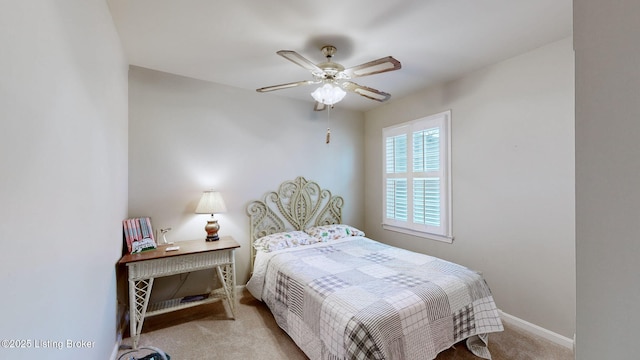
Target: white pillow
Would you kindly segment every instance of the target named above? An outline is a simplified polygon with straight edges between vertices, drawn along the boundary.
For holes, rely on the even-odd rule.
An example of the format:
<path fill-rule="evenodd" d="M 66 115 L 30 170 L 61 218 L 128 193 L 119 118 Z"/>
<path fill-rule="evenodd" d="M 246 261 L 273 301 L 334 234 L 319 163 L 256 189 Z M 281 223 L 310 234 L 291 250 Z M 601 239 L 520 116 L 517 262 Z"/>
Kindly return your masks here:
<path fill-rule="evenodd" d="M 331 225 L 325 225 L 313 227 L 306 229 L 305 232 L 311 236 L 318 239 L 323 242 L 330 240 L 335 240 L 347 237 L 354 236 L 365 236 L 365 233 L 358 229 L 348 225 L 342 224 L 333 224 Z"/>
<path fill-rule="evenodd" d="M 289 232 L 285 232 L 277 233 L 265 236 L 256 240 L 253 245 L 256 250 L 260 251 L 269 252 L 302 245 L 306 245 L 319 242 L 320 240 L 312 237 L 302 231 L 291 231 Z"/>

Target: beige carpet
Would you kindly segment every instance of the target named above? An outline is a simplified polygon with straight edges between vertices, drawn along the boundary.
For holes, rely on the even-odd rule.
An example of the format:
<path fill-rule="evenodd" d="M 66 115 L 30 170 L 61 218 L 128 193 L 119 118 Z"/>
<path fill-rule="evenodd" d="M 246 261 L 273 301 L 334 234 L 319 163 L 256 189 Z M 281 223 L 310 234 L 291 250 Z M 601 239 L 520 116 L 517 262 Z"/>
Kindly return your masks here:
<path fill-rule="evenodd" d="M 230 319 L 228 309 L 220 302 L 160 315 L 146 319 L 140 341 L 140 346 L 152 346 L 160 348 L 170 355 L 172 360 L 198 360 L 221 359 L 230 360 L 277 359 L 308 359 L 305 355 L 277 325 L 273 317 L 266 306 L 252 297 L 245 289 L 240 295 L 236 320 Z M 489 348 L 494 360 L 574 360 L 572 351 L 542 338 L 537 337 L 505 324 L 505 332 L 489 335 Z M 437 360 L 479 360 L 461 343 L 437 355 Z M 123 345 L 131 345 L 131 339 L 127 337 L 123 341 Z M 132 352 L 127 358 L 138 355 Z"/>

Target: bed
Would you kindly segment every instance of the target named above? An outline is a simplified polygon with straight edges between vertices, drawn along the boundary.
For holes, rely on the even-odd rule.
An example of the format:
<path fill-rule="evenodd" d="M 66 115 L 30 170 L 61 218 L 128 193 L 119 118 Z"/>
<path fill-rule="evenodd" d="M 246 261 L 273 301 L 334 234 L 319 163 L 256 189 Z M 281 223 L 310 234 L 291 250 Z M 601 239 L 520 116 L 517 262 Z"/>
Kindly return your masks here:
<path fill-rule="evenodd" d="M 362 231 L 342 222 L 343 198 L 302 177 L 283 182 L 276 191 L 268 192 L 262 200 L 252 201 L 247 207 L 250 223 L 252 276 L 246 286 L 252 295 L 268 306 L 277 322 L 310 359 L 434 359 L 438 353 L 464 340 L 471 352 L 481 358 L 491 359 L 487 345 L 489 333 L 502 331 L 503 327 L 488 285 L 479 273 L 462 266 L 434 257 L 390 246 L 366 237 Z"/>

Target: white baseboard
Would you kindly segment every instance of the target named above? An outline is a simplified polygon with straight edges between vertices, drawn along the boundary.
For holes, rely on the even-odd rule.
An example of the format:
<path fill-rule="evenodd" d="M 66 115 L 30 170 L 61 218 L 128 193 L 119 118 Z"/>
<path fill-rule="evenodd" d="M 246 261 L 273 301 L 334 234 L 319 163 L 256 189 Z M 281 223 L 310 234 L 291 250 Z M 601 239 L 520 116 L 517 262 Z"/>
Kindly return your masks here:
<path fill-rule="evenodd" d="M 518 328 L 551 341 L 557 344 L 562 346 L 573 350 L 574 346 L 574 340 L 546 329 L 499 310 L 498 310 L 502 320 L 505 322 Z"/>

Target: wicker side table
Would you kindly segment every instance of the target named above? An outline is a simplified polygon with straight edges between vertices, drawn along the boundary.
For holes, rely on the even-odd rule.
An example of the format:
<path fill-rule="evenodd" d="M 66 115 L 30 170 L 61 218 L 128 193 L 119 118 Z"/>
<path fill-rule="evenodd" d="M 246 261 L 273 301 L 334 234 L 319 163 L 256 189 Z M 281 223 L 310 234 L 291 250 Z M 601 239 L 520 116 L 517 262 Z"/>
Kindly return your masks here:
<path fill-rule="evenodd" d="M 137 349 L 138 343 L 145 317 L 151 316 L 221 300 L 226 300 L 235 319 L 235 313 L 236 295 L 235 290 L 235 249 L 241 247 L 231 236 L 224 236 L 219 241 L 209 242 L 202 240 L 181 241 L 174 244 L 180 247 L 177 251 L 166 251 L 167 245 L 161 245 L 156 250 L 122 256 L 119 264 L 126 264 L 128 270 L 130 325 L 130 331 L 133 342 L 133 348 Z M 207 298 L 195 301 L 182 302 L 180 298 L 149 304 L 149 300 L 153 284 L 155 278 L 200 270 L 214 268 L 222 287 L 211 292 Z"/>

